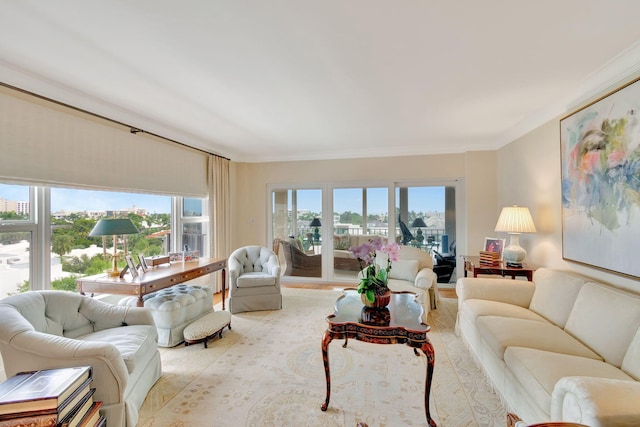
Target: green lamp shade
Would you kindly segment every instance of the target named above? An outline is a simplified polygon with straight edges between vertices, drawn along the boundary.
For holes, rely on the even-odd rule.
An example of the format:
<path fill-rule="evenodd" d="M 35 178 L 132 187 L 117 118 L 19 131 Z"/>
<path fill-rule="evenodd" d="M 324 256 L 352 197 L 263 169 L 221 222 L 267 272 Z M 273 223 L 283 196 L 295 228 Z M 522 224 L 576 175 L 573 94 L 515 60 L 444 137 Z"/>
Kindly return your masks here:
<path fill-rule="evenodd" d="M 321 227 L 321 220 L 320 222 L 319 218 L 315 218 L 311 221 L 310 226 L 313 227 Z"/>
<path fill-rule="evenodd" d="M 114 235 L 137 234 L 139 231 L 130 219 L 100 219 L 88 236 L 109 236 Z"/>
<path fill-rule="evenodd" d="M 421 227 L 422 227 L 426 228 L 427 226 L 423 219 L 421 218 L 418 218 L 414 219 L 411 225 L 412 228 Z"/>

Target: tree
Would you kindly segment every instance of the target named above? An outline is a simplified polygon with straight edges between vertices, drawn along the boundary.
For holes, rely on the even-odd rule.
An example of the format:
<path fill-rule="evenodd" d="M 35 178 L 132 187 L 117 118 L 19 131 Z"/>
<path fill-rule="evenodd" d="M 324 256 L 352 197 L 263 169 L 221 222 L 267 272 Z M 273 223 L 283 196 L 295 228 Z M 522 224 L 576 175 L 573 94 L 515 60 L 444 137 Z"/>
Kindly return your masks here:
<path fill-rule="evenodd" d="M 53 252 L 59 255 L 61 259 L 66 254 L 70 252 L 73 248 L 74 239 L 71 235 L 67 234 L 54 234 L 52 237 L 52 252 Z"/>
<path fill-rule="evenodd" d="M 76 278 L 75 276 L 67 277 L 55 280 L 51 282 L 51 288 L 55 290 L 67 291 L 71 291 L 73 292 L 77 291 Z"/>

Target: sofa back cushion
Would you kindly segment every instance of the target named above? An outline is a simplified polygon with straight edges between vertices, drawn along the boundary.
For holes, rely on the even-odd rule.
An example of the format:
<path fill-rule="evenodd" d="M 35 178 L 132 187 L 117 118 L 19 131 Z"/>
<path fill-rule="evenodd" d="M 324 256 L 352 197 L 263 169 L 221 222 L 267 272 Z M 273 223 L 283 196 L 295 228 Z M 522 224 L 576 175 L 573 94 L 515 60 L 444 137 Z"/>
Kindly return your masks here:
<path fill-rule="evenodd" d="M 540 315 L 561 328 L 565 327 L 568 318 L 580 290 L 586 281 L 579 277 L 563 272 L 546 268 L 541 268 L 535 271 L 533 278 L 535 285 L 534 293 L 529 308 L 536 313 Z"/>
<path fill-rule="evenodd" d="M 640 382 L 640 327 L 634 336 L 625 356 L 622 364 L 621 368 L 624 372 L 633 377 Z"/>
<path fill-rule="evenodd" d="M 640 326 L 640 296 L 629 293 L 598 283 L 588 282 L 582 288 L 579 293 L 566 325 L 565 330 L 581 341 L 601 356 L 607 362 L 620 368 L 632 341 Z"/>
<path fill-rule="evenodd" d="M 29 323 L 34 331 L 60 336 L 75 338 L 93 332 L 94 328 L 88 318 L 82 314 L 82 302 L 84 297 L 77 293 L 60 291 L 32 291 L 8 297 L 2 300 L 3 307 L 0 311 L 11 310 L 16 312 Z M 28 330 L 24 324 L 14 323 L 17 328 L 15 332 Z"/>

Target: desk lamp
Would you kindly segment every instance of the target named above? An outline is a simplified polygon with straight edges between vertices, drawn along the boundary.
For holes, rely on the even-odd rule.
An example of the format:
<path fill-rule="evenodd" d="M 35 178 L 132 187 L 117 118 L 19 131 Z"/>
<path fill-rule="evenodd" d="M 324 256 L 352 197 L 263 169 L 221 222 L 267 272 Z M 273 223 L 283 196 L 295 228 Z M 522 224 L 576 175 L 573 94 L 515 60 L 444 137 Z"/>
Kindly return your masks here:
<path fill-rule="evenodd" d="M 108 271 L 108 276 L 115 277 L 120 275 L 117 265 L 117 235 L 137 234 L 139 231 L 130 219 L 113 219 L 100 219 L 89 234 L 90 237 L 101 236 L 106 236 L 113 235 L 113 267 L 111 271 Z"/>
<path fill-rule="evenodd" d="M 310 227 L 314 227 L 314 240 L 319 243 L 320 238 L 319 227 L 321 227 L 321 223 L 319 219 L 320 218 L 315 218 L 310 222 Z"/>
<path fill-rule="evenodd" d="M 504 261 L 508 267 L 522 267 L 522 263 L 526 255 L 526 250 L 519 245 L 519 235 L 522 233 L 532 233 L 537 232 L 528 208 L 515 205 L 511 207 L 504 207 L 502 210 L 495 228 L 495 232 L 507 232 L 510 236 L 510 240 L 509 244 L 503 251 Z"/>

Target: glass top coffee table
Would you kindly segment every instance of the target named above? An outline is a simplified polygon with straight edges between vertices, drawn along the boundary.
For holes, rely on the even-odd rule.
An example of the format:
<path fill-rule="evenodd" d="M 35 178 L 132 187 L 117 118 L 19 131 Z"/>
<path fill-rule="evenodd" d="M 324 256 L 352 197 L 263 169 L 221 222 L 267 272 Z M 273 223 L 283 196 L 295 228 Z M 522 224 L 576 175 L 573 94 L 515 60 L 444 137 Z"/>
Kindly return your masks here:
<path fill-rule="evenodd" d="M 417 294 L 406 292 L 392 292 L 391 301 L 388 307 L 382 309 L 365 307 L 356 289 L 345 289 L 342 296 L 337 299 L 334 313 L 327 317 L 328 327 L 323 336 L 322 343 L 322 351 L 326 380 L 326 398 L 321 408 L 324 412 L 328 409 L 330 397 L 330 371 L 328 347 L 333 339 L 345 339 L 343 347 L 347 346 L 349 337 L 361 341 L 376 344 L 405 344 L 413 348 L 415 355 L 419 356 L 417 349 L 421 349 L 427 358 L 427 364 L 424 402 L 427 421 L 430 426 L 436 426 L 435 422 L 430 415 L 429 400 L 431 384 L 434 368 L 434 349 L 427 336 L 431 327 L 421 322 L 424 311 L 420 303 L 416 300 Z"/>

